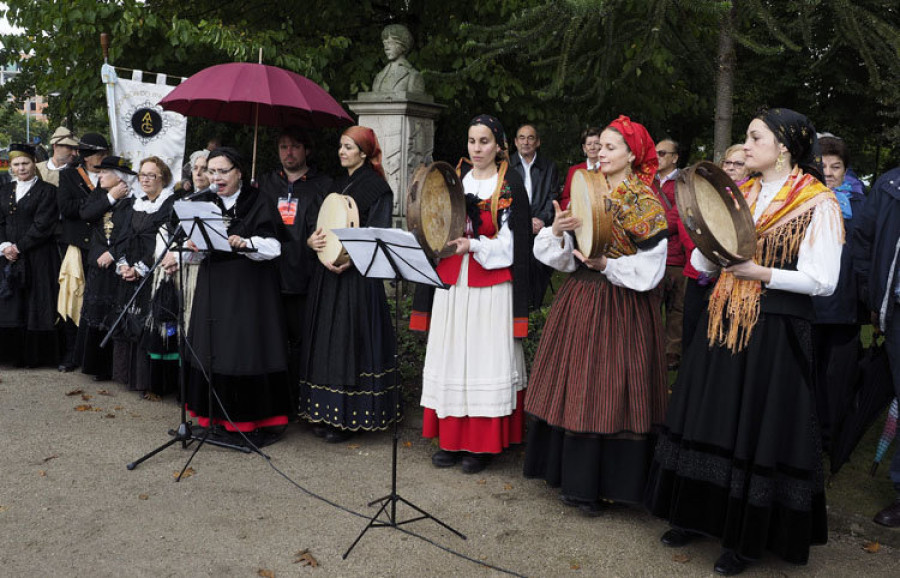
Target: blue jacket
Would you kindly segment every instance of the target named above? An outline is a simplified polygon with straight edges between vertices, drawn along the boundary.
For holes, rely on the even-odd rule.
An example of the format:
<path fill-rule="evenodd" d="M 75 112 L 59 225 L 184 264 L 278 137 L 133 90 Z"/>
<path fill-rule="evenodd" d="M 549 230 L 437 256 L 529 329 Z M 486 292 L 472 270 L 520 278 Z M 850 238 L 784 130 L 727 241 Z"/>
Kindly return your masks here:
<path fill-rule="evenodd" d="M 854 324 L 868 322 L 866 317 L 860 318 L 860 298 L 856 274 L 853 268 L 853 232 L 866 200 L 864 184 L 858 179 L 851 169 L 847 171 L 842 185 L 836 189 L 835 193 L 839 198 L 844 218 L 845 243 L 842 249 L 840 278 L 833 294 L 826 297 L 812 297 L 815 311 L 815 323 L 826 324 Z"/>
<path fill-rule="evenodd" d="M 855 226 L 853 240 L 854 267 L 858 275 L 861 295 L 870 310 L 878 313 L 878 323 L 882 331 L 886 329 L 888 319 L 893 314 L 894 300 L 891 289 L 896 285 L 900 253 L 900 166 L 882 175 L 876 182 L 868 196 L 867 200 Z"/>

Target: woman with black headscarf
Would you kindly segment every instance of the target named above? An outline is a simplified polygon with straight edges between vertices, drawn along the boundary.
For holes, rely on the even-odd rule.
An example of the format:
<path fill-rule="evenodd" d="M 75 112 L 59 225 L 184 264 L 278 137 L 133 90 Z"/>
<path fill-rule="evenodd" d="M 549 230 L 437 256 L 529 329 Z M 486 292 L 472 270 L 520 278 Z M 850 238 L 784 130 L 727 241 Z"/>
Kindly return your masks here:
<path fill-rule="evenodd" d="M 230 147 L 220 147 L 208 156 L 208 175 L 218 191 L 195 198 L 196 201 L 212 201 L 221 210 L 230 245 L 234 250 L 251 249 L 251 253 L 217 251 L 204 255 L 199 270 L 188 335 L 190 361 L 186 405 L 202 426 L 221 425 L 229 432 L 243 432 L 233 436 L 238 443 L 248 437 L 257 447 L 277 440 L 291 413 L 287 368 L 286 331 L 281 304 L 278 273 L 273 260 L 280 255 L 281 245 L 277 238 L 278 215 L 273 206 L 261 197 L 259 190 L 249 184 L 249 174 L 239 153 Z M 213 404 L 209 406 L 209 378 L 213 384 Z"/>
<path fill-rule="evenodd" d="M 57 363 L 56 304 L 58 289 L 57 276 L 60 262 L 53 238 L 58 218 L 56 187 L 41 180 L 36 171 L 34 147 L 30 145 L 12 144 L 9 151 L 10 171 L 14 179 L 0 188 L 0 358 L 9 358 L 18 366 L 33 366 Z"/>
<path fill-rule="evenodd" d="M 442 469 L 459 463 L 464 474 L 481 472 L 493 458 L 510 445 L 522 443 L 524 428 L 524 398 L 527 379 L 521 338 L 527 337 L 531 225 L 530 207 L 524 184 L 517 171 L 508 170 L 506 137 L 499 121 L 490 115 L 479 115 L 469 123 L 467 143 L 469 158 L 459 162 L 458 171 L 466 194 L 469 217 L 465 236 L 449 241 L 456 253 L 438 262 L 437 270 L 443 282 L 451 287 L 435 292 L 418 289 L 410 328 L 429 331 L 424 367 L 421 404 L 424 408 L 423 436 L 438 439 L 439 450 L 432 455 L 432 464 Z M 433 303 L 427 302 L 433 292 Z"/>
<path fill-rule="evenodd" d="M 788 109 L 772 109 L 761 112 L 749 125 L 744 150 L 749 171 L 759 174 L 740 187 L 752 212 L 759 238 L 753 259 L 722 270 L 699 327 L 707 326 L 707 334 L 696 332 L 671 396 L 666 422 L 657 446 L 645 503 L 653 513 L 667 519 L 673 527 L 660 538 L 666 546 L 679 547 L 704 534 L 720 540 L 725 550 L 713 567 L 720 575 L 736 575 L 769 550 L 795 565 L 807 563 L 810 545 L 827 541 L 824 481 L 812 377 L 811 296 L 830 295 L 837 284 L 844 231 L 839 207 L 833 193 L 824 185 L 815 130 L 806 117 Z M 699 271 L 715 274 L 717 267 L 695 249 L 690 260 Z"/>

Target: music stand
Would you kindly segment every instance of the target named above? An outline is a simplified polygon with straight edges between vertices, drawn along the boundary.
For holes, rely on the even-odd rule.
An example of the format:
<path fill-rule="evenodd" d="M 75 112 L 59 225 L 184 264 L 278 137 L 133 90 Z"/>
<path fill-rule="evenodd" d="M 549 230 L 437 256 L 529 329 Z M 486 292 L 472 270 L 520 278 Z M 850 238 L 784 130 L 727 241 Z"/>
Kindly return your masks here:
<path fill-rule="evenodd" d="M 363 277 L 373 279 L 387 279 L 395 281 L 395 339 L 399 343 L 400 304 L 399 299 L 399 280 L 405 280 L 433 287 L 447 288 L 440 278 L 413 234 L 399 229 L 373 228 L 332 229 L 348 252 L 354 265 Z M 380 507 L 341 558 L 346 559 L 352 550 L 370 528 L 386 527 L 395 529 L 402 525 L 425 519 L 430 519 L 465 540 L 466 536 L 401 496 L 397 491 L 397 470 L 399 435 L 399 418 L 395 418 L 393 424 L 391 486 L 391 494 L 369 502 L 370 507 L 380 503 Z M 396 509 L 399 501 L 421 514 L 412 518 L 398 521 Z M 394 389 L 395 407 L 399 407 L 399 384 Z M 399 365 L 399 351 L 395 356 L 395 362 Z M 379 517 L 386 515 L 386 520 Z"/>
<path fill-rule="evenodd" d="M 179 375 L 181 402 L 181 422 L 176 430 L 168 430 L 171 439 L 126 466 L 128 470 L 133 470 L 144 461 L 180 441 L 184 450 L 194 441 L 199 441 L 175 481 L 179 482 L 195 455 L 205 443 L 246 453 L 253 452 L 251 448 L 211 437 L 214 431 L 213 422 L 214 392 L 212 364 L 214 356 L 211 339 L 207 359 L 208 371 L 208 413 L 211 427 L 199 434 L 192 431 L 192 424 L 187 419 L 186 398 L 187 388 L 185 372 L 191 356 L 185 355 L 190 348 L 185 331 L 184 308 L 184 283 L 183 266 L 179 267 L 180 281 L 178 322 L 179 326 L 180 363 Z M 190 238 L 198 247 L 198 253 L 209 255 L 217 250 L 224 250 L 225 245 L 234 252 L 251 252 L 255 249 L 232 249 L 227 243 L 227 233 L 224 233 L 223 218 L 215 205 L 210 203 L 180 202 L 178 206 L 182 223 L 166 244 L 172 251 L 182 253 L 193 253 L 193 249 L 187 249 L 182 246 Z M 132 303 L 143 286 L 161 264 L 164 255 L 162 253 L 128 304 Z M 211 315 L 207 321 L 211 337 L 214 320 Z M 207 284 L 207 299 L 211 304 L 211 285 Z M 257 453 L 268 459 L 267 455 L 257 449 Z M 190 227 L 186 229 L 184 223 L 190 223 Z M 123 311 L 116 323 L 125 315 Z M 177 248 L 172 249 L 174 244 L 180 244 Z M 112 328 L 106 338 L 112 334 Z"/>

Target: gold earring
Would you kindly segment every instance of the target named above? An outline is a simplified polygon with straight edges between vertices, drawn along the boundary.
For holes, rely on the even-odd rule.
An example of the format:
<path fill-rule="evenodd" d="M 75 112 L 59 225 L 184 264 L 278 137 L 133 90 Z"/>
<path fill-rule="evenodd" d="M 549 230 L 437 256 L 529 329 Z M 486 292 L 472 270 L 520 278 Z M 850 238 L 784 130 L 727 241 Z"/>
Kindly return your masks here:
<path fill-rule="evenodd" d="M 782 150 L 777 158 L 775 164 L 775 170 L 779 172 L 783 170 L 786 162 L 786 158 Z"/>

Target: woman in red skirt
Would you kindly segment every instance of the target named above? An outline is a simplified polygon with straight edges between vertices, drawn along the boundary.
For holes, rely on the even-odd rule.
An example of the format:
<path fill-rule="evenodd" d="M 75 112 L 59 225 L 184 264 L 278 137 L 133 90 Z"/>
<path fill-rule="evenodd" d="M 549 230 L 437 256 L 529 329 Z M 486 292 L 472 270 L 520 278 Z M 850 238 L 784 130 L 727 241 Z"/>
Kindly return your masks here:
<path fill-rule="evenodd" d="M 613 217 L 613 237 L 603 255 L 590 259 L 576 249 L 572 232 L 581 222 L 559 208 L 552 227 L 545 228 L 535 239 L 534 254 L 542 263 L 571 274 L 560 290 L 548 317 L 535 359 L 525 409 L 530 416 L 524 474 L 530 478 L 543 478 L 551 487 L 561 487 L 561 501 L 592 516 L 600 512 L 605 502 L 640 503 L 654 447 L 651 428 L 664 420 L 667 390 L 659 296 L 653 291 L 664 274 L 667 245 L 667 228 L 664 209 L 650 188 L 658 163 L 654 143 L 643 126 L 622 115 L 601 133 L 600 171 L 608 181 Z"/>

